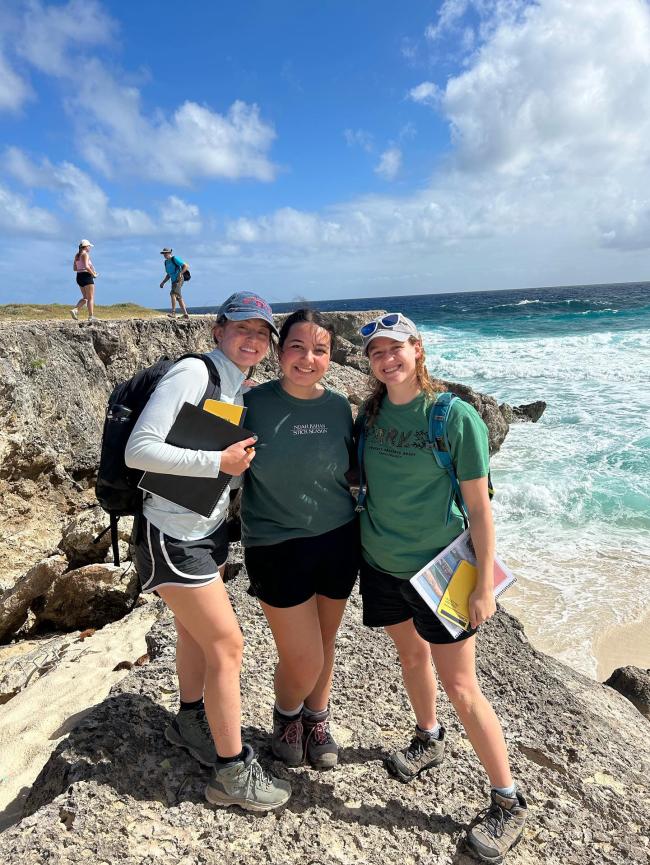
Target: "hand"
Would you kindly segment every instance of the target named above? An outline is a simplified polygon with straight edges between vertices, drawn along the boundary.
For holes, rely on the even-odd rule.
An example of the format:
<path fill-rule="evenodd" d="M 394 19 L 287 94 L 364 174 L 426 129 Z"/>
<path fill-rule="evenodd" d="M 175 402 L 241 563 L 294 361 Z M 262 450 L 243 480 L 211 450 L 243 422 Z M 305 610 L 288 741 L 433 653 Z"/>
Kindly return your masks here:
<path fill-rule="evenodd" d="M 220 469 L 227 474 L 234 476 L 241 475 L 250 465 L 255 456 L 254 446 L 257 440 L 257 437 L 251 437 L 228 447 L 222 452 Z"/>
<path fill-rule="evenodd" d="M 487 589 L 475 589 L 469 597 L 469 603 L 470 623 L 472 628 L 475 628 L 487 621 L 496 611 L 496 602 L 492 588 L 488 587 Z"/>

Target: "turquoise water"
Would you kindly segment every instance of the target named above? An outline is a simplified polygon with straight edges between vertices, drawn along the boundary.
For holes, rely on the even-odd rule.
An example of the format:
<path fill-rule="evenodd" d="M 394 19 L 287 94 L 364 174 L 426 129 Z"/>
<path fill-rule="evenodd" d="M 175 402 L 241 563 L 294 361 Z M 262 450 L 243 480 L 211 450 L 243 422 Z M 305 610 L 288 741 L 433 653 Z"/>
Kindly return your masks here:
<path fill-rule="evenodd" d="M 499 551 L 518 576 L 518 584 L 504 599 L 505 606 L 521 618 L 534 644 L 589 674 L 596 674 L 593 640 L 614 624 L 633 621 L 650 606 L 650 580 L 646 579 L 650 559 L 650 283 L 509 291 L 342 300 L 314 304 L 323 309 L 400 309 L 414 319 L 422 331 L 431 374 L 464 383 L 513 405 L 543 398 L 549 405 L 538 424 L 513 424 L 501 452 L 491 460 L 496 492 L 494 505 Z"/>

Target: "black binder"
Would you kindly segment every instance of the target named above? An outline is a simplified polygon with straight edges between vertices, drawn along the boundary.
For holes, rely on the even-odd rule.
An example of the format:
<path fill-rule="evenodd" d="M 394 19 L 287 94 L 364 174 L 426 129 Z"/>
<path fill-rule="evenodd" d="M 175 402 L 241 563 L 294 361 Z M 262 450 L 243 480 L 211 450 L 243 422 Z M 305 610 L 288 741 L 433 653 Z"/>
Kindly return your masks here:
<path fill-rule="evenodd" d="M 222 451 L 232 444 L 253 437 L 254 433 L 185 401 L 166 438 L 166 443 L 179 447 L 194 450 Z M 222 471 L 214 478 L 167 474 L 148 471 L 144 473 L 138 486 L 144 491 L 152 493 L 205 517 L 209 517 L 232 477 Z"/>

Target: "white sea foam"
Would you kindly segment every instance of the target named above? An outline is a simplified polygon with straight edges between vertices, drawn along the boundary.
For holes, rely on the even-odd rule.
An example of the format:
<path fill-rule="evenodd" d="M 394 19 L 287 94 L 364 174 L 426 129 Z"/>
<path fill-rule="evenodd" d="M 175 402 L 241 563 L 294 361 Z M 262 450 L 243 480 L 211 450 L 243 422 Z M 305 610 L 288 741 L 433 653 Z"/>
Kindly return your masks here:
<path fill-rule="evenodd" d="M 525 622 L 530 637 L 539 646 L 593 676 L 596 662 L 588 650 L 598 630 L 632 619 L 650 605 L 650 582 L 645 578 L 650 555 L 650 392 L 647 381 L 650 364 L 650 332 L 646 330 L 544 336 L 536 339 L 484 336 L 449 328 L 433 329 L 422 327 L 431 372 L 446 379 L 464 382 L 513 405 L 543 398 L 549 406 L 538 424 L 514 424 L 501 452 L 492 461 L 496 490 L 494 507 L 500 551 L 518 575 L 519 584 L 504 603 Z"/>

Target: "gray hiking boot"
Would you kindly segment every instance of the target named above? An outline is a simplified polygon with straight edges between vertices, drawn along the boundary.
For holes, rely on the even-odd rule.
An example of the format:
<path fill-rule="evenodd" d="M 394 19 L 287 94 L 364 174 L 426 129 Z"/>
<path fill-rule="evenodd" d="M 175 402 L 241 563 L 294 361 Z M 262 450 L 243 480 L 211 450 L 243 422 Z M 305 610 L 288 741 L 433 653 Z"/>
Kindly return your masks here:
<path fill-rule="evenodd" d="M 306 757 L 311 765 L 317 769 L 330 769 L 337 765 L 338 759 L 338 746 L 331 734 L 329 729 L 330 713 L 329 708 L 310 716 L 303 714 L 302 722 L 305 736 L 304 745 Z"/>
<path fill-rule="evenodd" d="M 474 824 L 467 836 L 467 843 L 474 855 L 482 861 L 492 863 L 501 863 L 505 855 L 521 838 L 527 818 L 527 802 L 518 791 L 514 797 L 505 797 L 491 790 L 491 805 L 477 816 Z"/>
<path fill-rule="evenodd" d="M 288 782 L 275 777 L 263 769 L 257 760 L 252 748 L 244 744 L 244 759 L 224 766 L 215 765 L 211 778 L 205 789 L 206 798 L 211 804 L 224 807 L 235 804 L 246 810 L 262 812 L 281 807 L 290 799 L 291 787 Z"/>
<path fill-rule="evenodd" d="M 214 743 L 204 709 L 180 711 L 165 729 L 164 734 L 167 740 L 172 744 L 186 749 L 197 761 L 207 766 L 212 766 L 216 763 L 217 755 Z"/>
<path fill-rule="evenodd" d="M 301 765 L 304 757 L 303 744 L 303 730 L 302 715 L 290 719 L 282 715 L 274 707 L 273 714 L 273 730 L 271 746 L 273 754 L 289 767 L 296 767 Z"/>
<path fill-rule="evenodd" d="M 401 781 L 408 782 L 417 777 L 420 773 L 441 763 L 444 757 L 445 745 L 445 728 L 440 728 L 439 738 L 435 738 L 416 727 L 415 735 L 407 748 L 391 752 L 386 761 L 386 768 Z"/>

